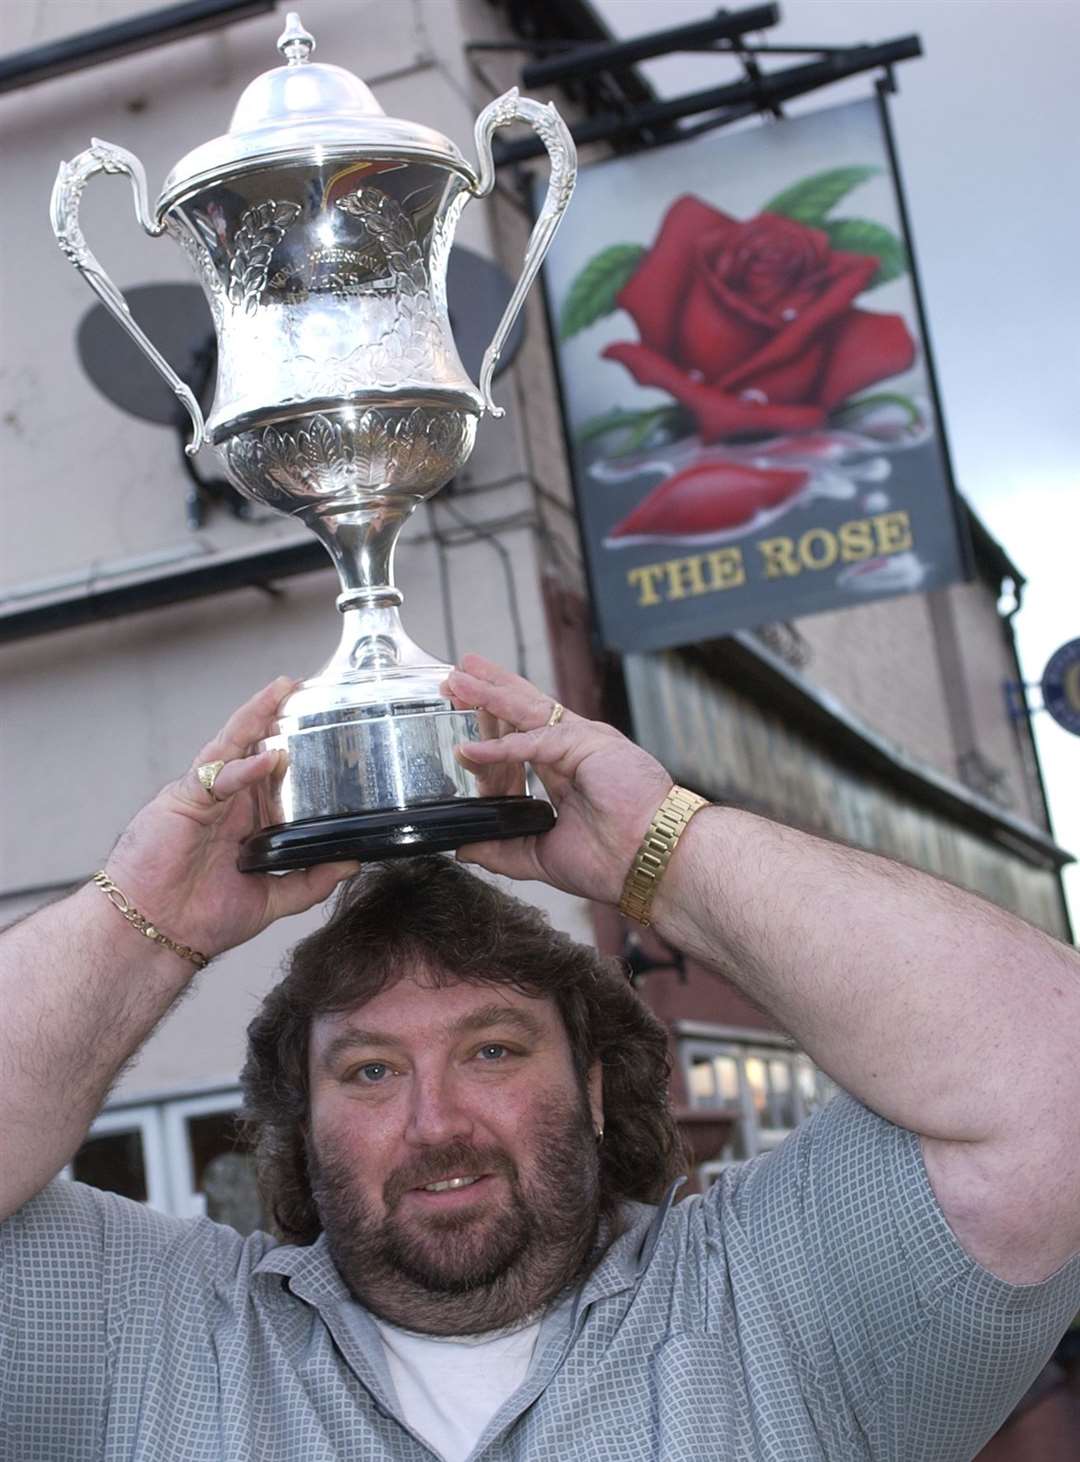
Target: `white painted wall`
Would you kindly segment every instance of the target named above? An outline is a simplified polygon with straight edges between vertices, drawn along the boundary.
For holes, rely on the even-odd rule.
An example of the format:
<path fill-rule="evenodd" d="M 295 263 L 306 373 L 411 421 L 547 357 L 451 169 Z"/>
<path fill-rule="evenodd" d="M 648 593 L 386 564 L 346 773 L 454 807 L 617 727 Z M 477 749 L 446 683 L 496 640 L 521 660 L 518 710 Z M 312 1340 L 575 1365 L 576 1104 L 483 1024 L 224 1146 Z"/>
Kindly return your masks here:
<path fill-rule="evenodd" d="M 74 331 L 96 298 L 56 247 L 47 214 L 55 170 L 98 136 L 126 147 L 142 158 L 155 196 L 167 171 L 186 150 L 226 130 L 234 103 L 248 80 L 279 62 L 274 46 L 285 18 L 278 12 L 0 97 L 0 141 L 5 155 L 4 290 L 0 291 L 4 360 L 0 377 L 0 468 L 3 476 L 0 596 L 46 575 L 104 568 L 130 556 L 193 544 L 206 555 L 261 549 L 303 534 L 277 514 L 240 524 L 219 510 L 194 536 L 184 522 L 185 483 L 173 433 L 125 414 L 97 393 L 77 362 Z M 128 817 L 166 781 L 180 773 L 233 706 L 276 674 L 314 672 L 337 643 L 336 581 L 329 569 L 285 582 L 275 599 L 251 589 L 19 643 L 0 650 L 5 807 L 0 832 L 0 924 L 40 903 L 44 890 L 80 882 L 100 866 Z M 304 0 L 302 18 L 318 39 L 318 59 L 346 66 L 370 81 L 387 112 L 435 126 L 469 153 L 476 108 L 463 83 L 461 13 L 450 0 Z M 217 963 L 147 1046 L 120 1089 L 124 1097 L 234 1080 L 242 1057 L 244 1028 L 288 946 L 320 916 L 283 923 Z M 82 217 L 88 242 L 118 285 L 189 279 L 187 262 L 170 240 L 145 238 L 134 219 L 127 179 L 94 178 L 87 187 Z M 482 424 L 459 509 L 481 523 L 531 509 L 513 380 L 508 374 L 496 388 L 510 415 Z M 503 573 L 490 544 L 479 542 L 449 551 L 457 651 L 475 647 L 513 666 L 515 646 Z M 450 656 L 434 550 L 423 509 L 405 531 L 397 565 L 408 631 L 428 650 Z M 4 49 L 14 51 L 155 7 L 146 0 L 24 0 L 5 9 Z M 525 641 L 525 670 L 542 685 L 552 682 L 534 533 L 524 527 L 500 537 L 512 557 Z M 592 936 L 582 904 L 531 884 L 520 891 L 549 910 L 555 922 L 584 940 Z M 478 251 L 492 253 L 492 208 L 478 202 L 465 211 L 457 238 Z"/>
<path fill-rule="evenodd" d="M 1053 649 L 1080 634 L 1080 596 L 1076 568 L 1080 521 L 1080 287 L 1080 173 L 1075 162 L 1080 126 L 1080 7 L 1072 0 L 781 0 L 782 23 L 756 38 L 764 43 L 846 45 L 920 34 L 925 55 L 896 67 L 900 91 L 891 106 L 956 477 L 966 495 L 1030 581 L 1016 624 L 1026 677 L 1036 681 Z M 1042 715 L 1034 719 L 1057 840 L 1080 855 L 1080 742 Z M 717 8 L 703 0 L 592 0 L 617 37 L 642 34 L 708 16 Z M 680 55 L 644 65 L 660 95 L 673 96 L 737 78 L 739 66 L 728 56 Z M 791 104 L 790 115 L 867 94 L 869 79 L 858 77 Z M 1074 926 L 1080 928 L 1080 868 L 1066 871 Z M 765 70 L 795 64 L 797 57 L 763 58 Z"/>

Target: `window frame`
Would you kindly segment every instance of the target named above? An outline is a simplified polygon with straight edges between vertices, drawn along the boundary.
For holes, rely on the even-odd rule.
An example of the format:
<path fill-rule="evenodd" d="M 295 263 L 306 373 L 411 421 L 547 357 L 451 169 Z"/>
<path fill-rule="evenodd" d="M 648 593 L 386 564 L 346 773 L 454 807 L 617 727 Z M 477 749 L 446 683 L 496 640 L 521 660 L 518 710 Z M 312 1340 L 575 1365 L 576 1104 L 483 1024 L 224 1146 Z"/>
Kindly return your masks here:
<path fill-rule="evenodd" d="M 698 1022 L 680 1021 L 672 1027 L 689 1107 L 696 1112 L 715 1112 L 730 1115 L 735 1121 L 744 1154 L 723 1156 L 701 1165 L 700 1172 L 704 1180 L 713 1181 L 725 1168 L 751 1159 L 778 1146 L 812 1111 L 825 1104 L 837 1090 L 835 1084 L 792 1039 L 778 1032 L 739 1027 L 713 1026 Z M 761 1059 L 768 1072 L 770 1063 L 780 1059 L 788 1068 L 794 1120 L 792 1127 L 765 1127 L 760 1120 L 746 1068 L 749 1059 Z M 735 1102 L 713 1102 L 696 1095 L 692 1075 L 695 1063 L 703 1059 L 711 1061 L 718 1056 L 732 1057 L 736 1064 L 739 1092 Z M 800 1078 L 800 1069 L 813 1071 L 815 1096 L 808 1104 Z"/>
<path fill-rule="evenodd" d="M 187 1137 L 186 1126 L 187 1118 L 224 1113 L 240 1114 L 242 1094 L 239 1088 L 201 1095 L 173 1099 L 162 1104 L 163 1119 L 174 1207 L 171 1211 L 178 1217 L 201 1217 L 206 1215 L 206 1197 L 196 1189 L 192 1146 Z"/>
<path fill-rule="evenodd" d="M 193 1152 L 188 1138 L 186 1125 L 188 1118 L 221 1113 L 239 1114 L 242 1107 L 242 1093 L 239 1086 L 219 1087 L 202 1093 L 170 1094 L 155 1098 L 119 1103 L 102 1111 L 90 1126 L 84 1142 L 113 1133 L 135 1131 L 140 1134 L 148 1205 L 170 1216 L 185 1218 L 205 1216 L 205 1196 L 195 1189 Z M 61 1170 L 60 1177 L 74 1180 L 74 1159 Z"/>
<path fill-rule="evenodd" d="M 140 1134 L 148 1206 L 167 1213 L 172 1212 L 173 1192 L 161 1110 L 157 1105 L 147 1104 L 105 1110 L 95 1119 L 87 1133 L 84 1142 L 110 1134 L 134 1131 Z M 74 1181 L 74 1158 L 59 1175 Z"/>

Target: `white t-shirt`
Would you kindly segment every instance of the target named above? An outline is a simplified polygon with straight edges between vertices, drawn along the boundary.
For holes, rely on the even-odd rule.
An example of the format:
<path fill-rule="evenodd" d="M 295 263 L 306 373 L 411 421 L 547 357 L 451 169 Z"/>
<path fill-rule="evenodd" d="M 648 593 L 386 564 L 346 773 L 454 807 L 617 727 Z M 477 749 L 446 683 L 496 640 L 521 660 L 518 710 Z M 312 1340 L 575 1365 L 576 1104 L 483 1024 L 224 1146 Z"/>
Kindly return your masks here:
<path fill-rule="evenodd" d="M 540 1317 L 527 1318 L 517 1326 L 473 1336 L 435 1337 L 401 1329 L 373 1317 L 382 1340 L 390 1373 L 405 1420 L 446 1462 L 464 1462 L 474 1448 L 488 1422 L 526 1378 L 540 1328 Z"/>

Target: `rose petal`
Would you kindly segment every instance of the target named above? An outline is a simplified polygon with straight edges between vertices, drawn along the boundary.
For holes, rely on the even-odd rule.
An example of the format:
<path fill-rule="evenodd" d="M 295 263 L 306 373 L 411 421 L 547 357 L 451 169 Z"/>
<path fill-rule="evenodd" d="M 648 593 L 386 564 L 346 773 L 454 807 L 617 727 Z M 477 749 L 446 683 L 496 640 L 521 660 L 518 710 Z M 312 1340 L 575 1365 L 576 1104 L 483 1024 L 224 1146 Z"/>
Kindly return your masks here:
<path fill-rule="evenodd" d="M 747 323 L 743 316 L 719 306 L 705 278 L 700 274 L 694 274 L 670 351 L 676 362 L 687 370 L 696 369 L 708 380 L 715 380 L 740 362 L 758 351 L 772 332 Z"/>
<path fill-rule="evenodd" d="M 635 536 L 688 536 L 729 531 L 753 520 L 763 509 L 778 506 L 803 489 L 810 475 L 805 471 L 755 468 L 735 462 L 700 462 L 663 482 L 609 533 L 612 538 Z"/>
<path fill-rule="evenodd" d="M 816 389 L 826 357 L 826 347 L 821 341 L 814 341 L 793 360 L 770 371 L 766 371 L 755 377 L 754 390 L 760 392 L 771 404 L 806 404 L 816 401 Z"/>
<path fill-rule="evenodd" d="M 895 314 L 883 314 L 853 309 L 830 332 L 828 357 L 816 398 L 827 411 L 859 390 L 909 368 L 915 359 L 916 345 L 903 318 Z"/>
<path fill-rule="evenodd" d="M 832 257 L 828 281 L 821 294 L 753 356 L 734 367 L 716 382 L 720 386 L 738 389 L 756 388 L 760 377 L 766 372 L 787 363 L 803 351 L 827 325 L 846 312 L 852 301 L 866 286 L 878 266 L 876 257 L 839 253 Z"/>
<path fill-rule="evenodd" d="M 700 266 L 721 307 L 773 332 L 782 324 L 781 310 L 795 294 L 812 301 L 829 282 L 833 256 L 826 233 L 794 220 L 764 213 L 739 226 L 739 234 L 718 248 L 713 238 L 705 238 L 699 248 Z"/>
<path fill-rule="evenodd" d="M 655 241 L 635 273 L 617 296 L 617 303 L 632 316 L 644 343 L 661 351 L 671 352 L 682 305 L 693 277 L 693 262 L 703 235 L 738 229 L 738 224 L 727 215 L 690 194 L 678 199 L 665 214 Z"/>
<path fill-rule="evenodd" d="M 662 355 L 642 345 L 620 341 L 605 348 L 603 355 L 624 365 L 641 385 L 656 387 L 670 393 L 694 414 L 703 440 L 708 442 L 739 435 L 781 433 L 808 430 L 823 424 L 824 412 L 815 405 L 782 405 L 744 399 L 719 388 L 694 381 Z"/>

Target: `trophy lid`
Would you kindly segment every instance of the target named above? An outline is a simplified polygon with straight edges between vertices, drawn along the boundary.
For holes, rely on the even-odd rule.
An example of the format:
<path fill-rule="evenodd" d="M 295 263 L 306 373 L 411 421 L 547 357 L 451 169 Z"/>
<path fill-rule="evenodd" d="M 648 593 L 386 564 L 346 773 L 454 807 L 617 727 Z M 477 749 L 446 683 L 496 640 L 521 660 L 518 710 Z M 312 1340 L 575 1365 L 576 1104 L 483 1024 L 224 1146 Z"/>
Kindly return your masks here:
<path fill-rule="evenodd" d="M 158 203 L 159 218 L 180 199 L 207 184 L 261 166 L 308 157 L 317 160 L 345 155 L 352 157 L 413 157 L 452 168 L 474 184 L 477 177 L 455 144 L 439 132 L 416 123 L 387 116 L 367 85 L 347 69 L 309 61 L 317 43 L 292 11 L 277 45 L 287 64 L 265 72 L 249 84 L 238 101 L 227 133 L 195 148 L 178 162 L 166 179 Z"/>

